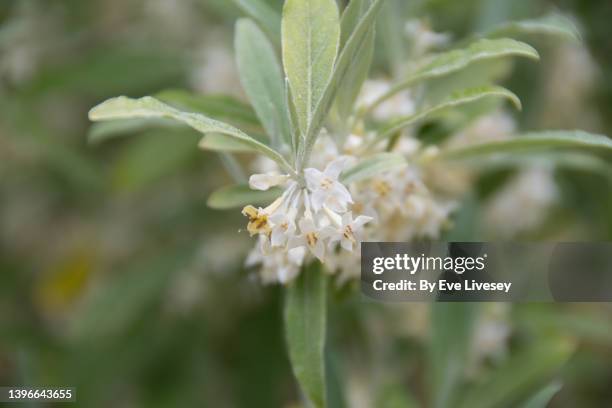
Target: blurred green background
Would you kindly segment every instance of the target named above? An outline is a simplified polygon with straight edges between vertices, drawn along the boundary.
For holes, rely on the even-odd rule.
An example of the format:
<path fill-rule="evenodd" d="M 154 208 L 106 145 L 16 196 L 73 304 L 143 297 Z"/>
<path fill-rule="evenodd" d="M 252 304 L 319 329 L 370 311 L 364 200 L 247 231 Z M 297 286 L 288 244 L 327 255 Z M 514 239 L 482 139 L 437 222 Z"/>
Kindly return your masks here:
<path fill-rule="evenodd" d="M 92 407 L 287 407 L 299 404 L 299 395 L 286 357 L 281 314 L 282 289 L 262 286 L 241 264 L 252 242 L 241 229 L 244 221 L 238 211 L 219 212 L 206 207 L 208 193 L 230 181 L 217 155 L 196 149 L 198 135 L 188 130 L 146 129 L 136 136 L 94 146 L 87 143 L 87 110 L 106 98 L 122 94 L 136 97 L 174 88 L 244 99 L 233 65 L 232 42 L 233 22 L 242 14 L 229 0 L 3 0 L 0 4 L 0 386 L 77 386 L 77 406 Z M 450 32 L 456 39 L 507 20 L 538 16 L 555 9 L 573 17 L 583 31 L 584 45 L 566 44 L 552 40 L 533 41 L 543 56 L 541 64 L 518 62 L 507 85 L 525 101 L 525 111 L 516 115 L 521 129 L 579 128 L 612 136 L 612 3 L 608 0 L 464 0 L 414 0 L 409 7 L 413 17 L 425 17 L 436 31 Z M 533 385 L 520 382 L 540 368 L 542 386 L 555 379 L 564 385 L 551 402 L 552 407 L 608 407 L 612 398 L 612 309 L 607 305 L 523 305 L 480 305 L 481 326 L 473 327 L 475 350 L 460 383 L 486 384 L 490 371 L 516 354 L 519 358 L 503 382 L 519 383 L 512 392 L 530 393 Z M 431 323 L 439 312 L 424 305 L 390 306 L 363 302 L 350 285 L 335 293 L 330 303 L 329 382 L 332 406 L 399 407 L 428 404 L 426 369 L 436 357 Z M 576 170 L 559 170 L 555 175 L 562 193 L 542 224 L 525 235 L 529 239 L 612 240 L 612 198 L 610 178 Z M 479 201 L 501 188 L 509 175 L 505 171 L 482 175 L 473 198 L 460 210 L 454 237 L 467 241 L 495 237 L 495 227 L 483 229 Z M 573 351 L 565 361 L 546 366 L 546 352 L 561 343 Z M 375 68 L 384 76 L 383 61 Z M 279 10 L 282 2 L 269 0 Z M 513 393 L 505 401 L 512 407 Z"/>

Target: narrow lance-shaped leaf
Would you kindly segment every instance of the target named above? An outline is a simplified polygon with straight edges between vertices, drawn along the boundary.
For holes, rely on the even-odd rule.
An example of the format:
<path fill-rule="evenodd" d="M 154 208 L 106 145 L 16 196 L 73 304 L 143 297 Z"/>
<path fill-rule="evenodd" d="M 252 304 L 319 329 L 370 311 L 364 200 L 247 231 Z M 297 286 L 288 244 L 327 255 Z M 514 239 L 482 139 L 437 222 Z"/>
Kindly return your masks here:
<path fill-rule="evenodd" d="M 513 154 L 513 152 L 484 152 L 480 155 L 462 155 L 447 157 L 445 150 L 433 159 L 451 160 L 458 162 L 475 170 L 493 171 L 501 169 L 514 168 L 522 168 L 530 166 L 542 166 L 569 169 L 579 171 L 583 171 L 604 175 L 612 180 L 612 163 L 595 155 L 586 152 L 562 151 L 539 151 L 525 151 L 520 154 Z M 478 160 L 473 159 L 478 156 Z"/>
<path fill-rule="evenodd" d="M 181 110 L 200 113 L 204 115 L 225 121 L 233 126 L 246 127 L 261 133 L 261 124 L 254 110 L 247 104 L 233 97 L 225 95 L 209 95 L 195 94 L 184 90 L 174 89 L 168 89 L 152 95 L 162 102 Z"/>
<path fill-rule="evenodd" d="M 539 391 L 532 397 L 522 404 L 520 408 L 544 408 L 548 407 L 550 402 L 555 395 L 559 392 L 562 386 L 559 382 L 553 382 Z"/>
<path fill-rule="evenodd" d="M 341 32 L 340 49 L 343 49 L 361 20 L 368 8 L 369 4 L 368 0 L 351 0 L 342 14 L 341 21 Z"/>
<path fill-rule="evenodd" d="M 494 97 L 505 98 L 509 100 L 519 109 L 521 108 L 521 103 L 518 97 L 510 91 L 504 88 L 496 86 L 489 86 L 470 89 L 456 93 L 445 101 L 439 104 L 414 114 L 397 119 L 382 128 L 379 133 L 370 146 L 375 145 L 379 142 L 388 138 L 403 128 L 423 120 L 431 118 L 440 113 L 448 109 L 476 102 L 484 98 Z"/>
<path fill-rule="evenodd" d="M 180 111 L 151 97 L 145 97 L 138 99 L 128 98 L 124 96 L 110 99 L 93 108 L 89 113 L 89 118 L 94 121 L 98 121 L 137 118 L 170 118 L 187 125 L 204 134 L 217 133 L 230 137 L 233 141 L 268 157 L 277 162 L 284 171 L 293 173 L 293 169 L 279 153 L 228 124 L 211 119 L 201 114 L 185 112 Z"/>
<path fill-rule="evenodd" d="M 404 35 L 398 34 L 406 31 L 406 22 L 409 17 L 405 13 L 406 7 L 406 3 L 411 4 L 405 0 L 387 0 L 381 9 L 377 24 L 381 42 L 380 40 L 377 44 L 382 50 L 381 56 L 384 56 L 384 62 L 389 67 L 391 74 L 395 77 L 403 73 L 403 68 L 408 57 L 406 39 Z"/>
<path fill-rule="evenodd" d="M 257 22 L 267 33 L 276 44 L 280 44 L 281 26 L 281 18 L 280 13 L 273 8 L 264 0 L 233 0 L 236 5 L 248 16 Z"/>
<path fill-rule="evenodd" d="M 433 407 L 438 408 L 452 407 L 456 406 L 456 394 L 465 369 L 478 310 L 477 303 L 451 303 L 437 302 L 432 304 L 431 315 L 431 329 L 429 355 L 429 370 L 431 394 L 433 398 Z"/>
<path fill-rule="evenodd" d="M 382 103 L 398 93 L 419 83 L 432 79 L 448 75 L 464 69 L 470 65 L 479 61 L 488 60 L 511 56 L 520 56 L 535 59 L 539 59 L 539 55 L 535 49 L 529 45 L 525 43 L 510 39 L 496 39 L 494 40 L 482 39 L 475 42 L 466 48 L 451 51 L 440 54 L 422 68 L 418 70 L 403 81 L 394 86 L 387 92 L 371 104 L 364 113 L 370 112 Z"/>
<path fill-rule="evenodd" d="M 304 394 L 313 406 L 317 408 L 322 408 L 326 406 L 326 397 L 324 353 L 326 330 L 326 305 L 327 277 L 321 269 L 321 265 L 317 262 L 302 270 L 297 280 L 287 287 L 284 312 L 284 317 L 288 350 L 293 371 L 301 387 Z"/>
<path fill-rule="evenodd" d="M 482 34 L 482 37 L 487 37 L 491 38 L 503 36 L 511 36 L 523 34 L 542 34 L 558 36 L 574 41 L 581 41 L 581 36 L 579 31 L 572 21 L 565 17 L 557 13 L 553 13 L 539 18 L 505 22 Z"/>
<path fill-rule="evenodd" d="M 452 159 L 474 157 L 496 153 L 526 150 L 560 148 L 580 148 L 592 150 L 612 151 L 612 141 L 609 137 L 580 131 L 564 131 L 552 131 L 532 132 L 517 136 L 511 139 L 477 144 L 471 146 L 460 148 L 450 149 L 442 153 L 441 158 Z"/>
<path fill-rule="evenodd" d="M 300 127 L 304 135 L 312 120 L 313 113 L 321 98 L 331 75 L 338 50 L 340 34 L 339 13 L 335 0 L 287 0 L 283 8 L 282 29 L 282 44 L 283 66 L 290 85 Z"/>
<path fill-rule="evenodd" d="M 353 109 L 362 87 L 368 76 L 374 55 L 375 41 L 375 30 L 372 29 L 358 51 L 355 64 L 352 64 L 340 84 L 336 101 L 336 105 L 341 119 L 344 123 L 353 112 Z"/>
<path fill-rule="evenodd" d="M 207 203 L 209 207 L 220 210 L 238 208 L 248 205 L 266 205 L 272 202 L 282 194 L 281 190 L 277 188 L 273 188 L 266 191 L 260 191 L 252 190 L 247 184 L 241 184 L 223 187 L 213 192 L 209 197 Z"/>
<path fill-rule="evenodd" d="M 351 64 L 339 87 L 336 103 L 336 107 L 342 122 L 346 124 L 346 120 L 352 112 L 354 104 L 358 96 L 364 82 L 367 78 L 374 54 L 375 40 L 375 33 L 373 29 L 369 32 L 367 40 L 362 43 L 357 53 L 355 64 Z M 366 12 L 369 6 L 369 0 L 353 0 L 348 5 L 344 11 L 341 20 L 341 49 L 343 49 Z"/>
<path fill-rule="evenodd" d="M 258 153 L 257 149 L 249 145 L 243 143 L 228 135 L 217 133 L 208 133 L 200 141 L 198 145 L 202 150 L 206 150 L 216 152 L 241 153 Z"/>
<path fill-rule="evenodd" d="M 107 121 L 93 124 L 89 130 L 87 138 L 90 143 L 99 143 L 106 140 L 116 138 L 154 128 L 175 128 L 181 126 L 174 121 L 167 119 L 157 119 L 153 120 L 149 119 L 123 119 L 119 120 Z"/>
<path fill-rule="evenodd" d="M 334 67 L 333 73 L 326 87 L 320 102 L 317 106 L 312 119 L 311 123 L 305 136 L 305 144 L 302 157 L 297 167 L 301 169 L 308 161 L 314 144 L 338 92 L 338 88 L 351 65 L 356 62 L 358 52 L 364 41 L 367 41 L 368 33 L 373 29 L 376 17 L 384 0 L 373 0 L 369 8 L 353 32 L 342 50 Z"/>
<path fill-rule="evenodd" d="M 299 122 L 297 114 L 293 100 L 290 87 L 287 79 L 285 77 L 285 99 L 286 117 L 288 118 L 291 131 L 291 144 L 292 150 L 294 154 L 294 159 L 297 159 L 297 153 L 300 147 L 300 144 L 303 139 L 303 135 L 299 126 Z"/>
<path fill-rule="evenodd" d="M 155 94 L 156 98 L 176 108 L 201 113 L 207 116 L 216 118 L 250 131 L 251 135 L 260 140 L 263 136 L 256 133 L 261 133 L 261 126 L 255 113 L 251 107 L 231 97 L 218 95 L 199 95 L 180 90 L 166 90 Z M 173 119 L 162 119 L 138 118 L 136 119 L 126 119 L 107 121 L 96 123 L 91 127 L 87 139 L 94 144 L 112 138 L 124 136 L 157 127 L 172 128 L 182 126 Z"/>
<path fill-rule="evenodd" d="M 259 118 L 271 140 L 274 147 L 279 148 L 282 143 L 291 144 L 289 127 L 284 100 L 284 86 L 282 73 L 273 47 L 264 34 L 250 19 L 240 19 L 236 25 L 235 44 L 237 65 L 242 85 L 246 92 Z"/>
<path fill-rule="evenodd" d="M 348 183 L 362 180 L 368 178 L 386 171 L 395 170 L 408 165 L 405 157 L 399 154 L 393 153 L 380 153 L 364 159 L 357 164 L 343 172 L 341 179 L 344 183 Z"/>
<path fill-rule="evenodd" d="M 566 339 L 549 339 L 533 346 L 529 349 L 515 354 L 502 366 L 488 374 L 484 380 L 467 392 L 458 407 L 463 408 L 485 408 L 503 405 L 508 406 L 517 406 L 517 402 L 528 396 L 555 376 L 566 362 L 573 352 L 575 345 Z"/>

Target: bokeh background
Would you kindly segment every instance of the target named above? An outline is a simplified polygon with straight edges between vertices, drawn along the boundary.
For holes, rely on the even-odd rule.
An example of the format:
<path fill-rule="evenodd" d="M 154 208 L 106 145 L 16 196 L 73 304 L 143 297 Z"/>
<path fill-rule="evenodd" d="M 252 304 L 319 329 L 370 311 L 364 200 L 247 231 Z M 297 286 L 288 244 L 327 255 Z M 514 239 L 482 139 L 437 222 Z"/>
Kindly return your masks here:
<path fill-rule="evenodd" d="M 251 244 L 238 211 L 214 211 L 205 204 L 211 191 L 230 182 L 218 155 L 197 150 L 198 135 L 188 130 L 149 129 L 96 146 L 87 143 L 87 110 L 106 98 L 118 95 L 140 96 L 174 88 L 223 96 L 219 100 L 245 100 L 235 72 L 232 47 L 233 24 L 241 11 L 227 0 L 3 0 L 0 4 L 0 386 L 77 386 L 78 407 L 281 407 L 298 406 L 300 398 L 286 357 L 281 316 L 282 288 L 262 286 L 242 262 Z M 433 29 L 458 38 L 504 21 L 538 16 L 555 9 L 571 17 L 582 30 L 582 45 L 544 38 L 531 41 L 542 54 L 542 63 L 517 62 L 506 84 L 522 98 L 526 108 L 515 116 L 519 129 L 579 128 L 612 136 L 612 2 L 605 0 L 412 0 L 409 10 L 410 18 L 423 18 Z M 397 407 L 427 405 L 427 373 L 432 344 L 429 306 L 416 304 L 395 306 L 365 303 L 348 284 L 330 298 L 329 336 L 330 398 L 334 406 Z M 564 386 L 550 404 L 554 407 L 608 407 L 612 398 L 612 308 L 605 304 L 522 304 L 518 305 L 481 305 L 474 337 L 473 352 L 465 369 L 465 382 L 480 383 L 497 364 L 536 345 L 571 344 L 573 354 L 552 376 Z M 612 240 L 612 190 L 609 176 L 572 169 L 558 169 L 552 176 L 559 194 L 539 212 L 538 221 L 513 237 L 548 240 Z M 452 237 L 465 240 L 496 239 L 533 204 L 518 202 L 500 217 L 485 218 L 492 197 L 507 188 L 516 169 L 484 173 L 460 210 Z M 538 367 L 540 354 L 536 353 L 517 366 L 507 381 L 515 381 Z M 382 51 L 373 70 L 381 77 L 390 73 Z M 253 116 L 246 104 L 239 114 Z M 280 9 L 282 1 L 269 0 L 270 5 Z M 517 198 L 508 192 L 503 200 Z"/>

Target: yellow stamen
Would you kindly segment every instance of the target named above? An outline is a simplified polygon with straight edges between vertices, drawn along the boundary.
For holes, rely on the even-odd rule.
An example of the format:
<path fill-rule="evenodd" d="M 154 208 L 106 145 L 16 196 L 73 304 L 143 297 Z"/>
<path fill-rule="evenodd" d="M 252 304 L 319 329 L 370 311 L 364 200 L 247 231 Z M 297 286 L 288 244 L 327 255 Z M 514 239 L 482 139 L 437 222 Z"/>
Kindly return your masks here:
<path fill-rule="evenodd" d="M 308 233 L 306 236 L 307 241 L 309 246 L 311 246 L 311 247 L 315 246 L 318 240 L 316 233 L 312 232 L 314 233 Z"/>
<path fill-rule="evenodd" d="M 266 234 L 269 233 L 270 229 L 268 222 L 268 215 L 263 211 L 261 211 L 250 205 L 248 205 L 242 210 L 242 214 L 249 218 L 249 222 L 247 225 L 247 229 L 251 236 L 260 233 Z"/>
<path fill-rule="evenodd" d="M 373 186 L 375 191 L 382 197 L 386 197 L 391 191 L 391 187 L 387 182 L 383 181 L 376 181 Z"/>
<path fill-rule="evenodd" d="M 349 225 L 348 224 L 345 228 L 343 235 L 344 237 L 354 243 L 356 241 L 354 237 L 354 233 L 351 226 Z"/>

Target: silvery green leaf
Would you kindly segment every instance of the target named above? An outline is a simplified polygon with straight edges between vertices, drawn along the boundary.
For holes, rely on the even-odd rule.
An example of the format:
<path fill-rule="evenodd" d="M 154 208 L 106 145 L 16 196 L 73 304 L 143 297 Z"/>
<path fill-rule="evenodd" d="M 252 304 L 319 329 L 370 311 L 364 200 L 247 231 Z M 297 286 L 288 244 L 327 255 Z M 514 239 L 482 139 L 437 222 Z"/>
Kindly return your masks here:
<path fill-rule="evenodd" d="M 579 31 L 572 21 L 565 17 L 557 13 L 553 13 L 539 18 L 506 22 L 482 34 L 482 36 L 491 38 L 505 36 L 513 36 L 523 34 L 542 34 L 559 36 L 574 41 L 581 41 L 581 36 Z"/>
<path fill-rule="evenodd" d="M 281 26 L 281 17 L 279 13 L 266 2 L 263 0 L 233 0 L 236 5 L 248 16 L 258 23 L 266 32 L 269 36 L 276 44 L 280 44 Z"/>
<path fill-rule="evenodd" d="M 604 346 L 612 343 L 612 322 L 606 314 L 600 312 L 588 315 L 581 314 L 579 311 L 565 309 L 561 310 L 556 309 L 550 305 L 547 307 L 528 307 L 517 310 L 517 319 L 530 330 L 542 332 L 556 332 L 577 338 L 581 341 Z"/>
<path fill-rule="evenodd" d="M 230 137 L 236 142 L 254 150 L 277 162 L 282 169 L 293 174 L 292 168 L 278 152 L 247 135 L 238 129 L 225 123 L 211 119 L 201 114 L 180 111 L 152 97 L 145 97 L 138 99 L 134 99 L 122 96 L 110 99 L 91 109 L 88 117 L 93 121 L 100 121 L 122 119 L 145 118 L 170 118 L 187 125 L 204 134 L 217 133 Z"/>
<path fill-rule="evenodd" d="M 341 22 L 341 30 L 340 49 L 342 49 L 348 41 L 351 35 L 357 26 L 369 6 L 369 0 L 351 0 L 342 13 Z"/>
<path fill-rule="evenodd" d="M 376 44 L 382 51 L 380 55 L 384 57 L 384 61 L 393 77 L 403 74 L 403 69 L 408 58 L 408 49 L 407 44 L 409 40 L 402 34 L 406 32 L 406 24 L 409 17 L 405 14 L 406 3 L 412 3 L 405 0 L 386 0 L 379 14 L 377 28 L 380 37 Z"/>
<path fill-rule="evenodd" d="M 283 142 L 288 147 L 291 143 L 290 129 L 286 112 L 284 97 L 284 83 L 282 73 L 273 47 L 264 34 L 250 19 L 240 19 L 236 25 L 235 44 L 237 65 L 242 85 L 246 92 L 259 118 L 271 140 L 273 146 L 279 148 Z"/>
<path fill-rule="evenodd" d="M 476 102 L 488 97 L 504 98 L 510 100 L 519 110 L 522 106 L 519 98 L 512 92 L 504 88 L 496 86 L 488 86 L 469 89 L 457 92 L 441 103 L 425 109 L 408 116 L 402 117 L 394 120 L 382 128 L 372 144 L 375 144 L 391 136 L 403 128 L 416 123 L 433 117 L 449 109 Z"/>
<path fill-rule="evenodd" d="M 292 96 L 290 87 L 287 79 L 285 79 L 285 106 L 287 111 L 286 115 L 289 121 L 291 132 L 291 145 L 294 155 L 296 155 L 303 137 L 302 133 L 299 127 L 299 123 Z"/>
<path fill-rule="evenodd" d="M 482 156 L 477 156 L 468 155 L 455 157 L 453 161 L 458 161 L 462 164 L 478 170 L 492 171 L 507 168 L 522 168 L 532 166 L 552 166 L 560 168 L 597 173 L 604 175 L 612 179 L 612 163 L 609 162 L 595 155 L 582 152 L 562 151 L 544 152 L 533 151 L 535 152 L 521 152 L 521 154 L 514 154 L 510 152 L 486 153 Z M 445 157 L 444 151 L 441 158 Z M 473 160 L 476 156 L 479 160 Z"/>
<path fill-rule="evenodd" d="M 327 278 L 319 262 L 315 262 L 303 269 L 297 279 L 287 288 L 284 309 L 284 318 L 287 344 L 293 372 L 298 381 L 303 392 L 310 403 L 317 408 L 324 408 L 326 404 L 326 391 L 324 353 L 326 329 Z"/>
<path fill-rule="evenodd" d="M 287 0 L 284 5 L 282 23 L 282 44 L 283 66 L 291 88 L 292 95 L 298 118 L 300 128 L 304 135 L 312 120 L 313 114 L 322 97 L 326 85 L 331 77 L 338 50 L 340 34 L 339 12 L 335 0 Z"/>
<path fill-rule="evenodd" d="M 257 149 L 249 145 L 242 143 L 227 135 L 218 133 L 208 133 L 200 141 L 198 145 L 200 149 L 218 152 L 239 153 L 257 153 Z"/>
<path fill-rule="evenodd" d="M 239 100 L 233 97 L 224 95 L 209 95 L 195 94 L 187 91 L 171 89 L 162 91 L 153 96 L 159 100 L 181 110 L 200 113 L 210 117 L 225 121 L 235 126 L 237 126 L 261 133 L 261 124 L 255 112 L 250 106 Z"/>
<path fill-rule="evenodd" d="M 386 171 L 395 170 L 406 166 L 407 162 L 405 157 L 399 154 L 393 153 L 380 153 L 366 158 L 344 172 L 341 177 L 343 183 L 348 183 L 363 180 Z"/>
<path fill-rule="evenodd" d="M 240 184 L 223 187 L 213 192 L 209 197 L 207 204 L 211 208 L 220 210 L 238 208 L 248 205 L 268 205 L 282 194 L 282 190 L 275 188 L 270 189 L 266 191 L 260 191 L 252 190 L 247 184 Z"/>
<path fill-rule="evenodd" d="M 575 344 L 564 338 L 547 338 L 525 350 L 516 352 L 501 366 L 489 373 L 482 382 L 468 390 L 460 404 L 456 405 L 460 408 L 485 408 L 497 406 L 516 406 L 519 401 L 533 394 L 540 386 L 553 378 L 560 370 L 572 354 L 575 348 Z"/>
<path fill-rule="evenodd" d="M 428 356 L 431 393 L 433 397 L 433 407 L 438 408 L 455 407 L 458 388 L 463 377 L 466 363 L 469 355 L 471 342 L 479 307 L 477 303 L 456 303 L 436 302 L 431 305 L 431 330 Z"/>
<path fill-rule="evenodd" d="M 172 148 L 168 150 L 168 130 L 158 128 L 145 131 L 141 137 L 134 138 L 124 145 L 112 163 L 111 180 L 113 187 L 120 190 L 129 191 L 137 190 L 151 186 L 163 177 L 174 174 L 185 165 L 198 157 L 198 152 L 194 147 L 197 142 L 198 134 L 184 127 L 170 130 L 173 138 Z"/>
<path fill-rule="evenodd" d="M 321 101 L 317 106 L 312 119 L 311 123 L 305 136 L 305 144 L 302 158 L 300 163 L 298 163 L 298 167 L 303 167 L 308 161 L 313 146 L 334 101 L 336 97 L 338 89 L 342 81 L 351 65 L 357 62 L 358 52 L 364 41 L 367 41 L 368 34 L 374 27 L 376 17 L 384 0 L 373 0 L 370 6 L 354 30 L 341 52 L 334 67 L 333 74 L 325 88 Z"/>
<path fill-rule="evenodd" d="M 464 69 L 475 62 L 511 56 L 520 56 L 535 59 L 539 59 L 538 52 L 528 44 L 514 40 L 505 38 L 492 40 L 486 39 L 482 39 L 475 42 L 466 48 L 454 50 L 440 54 L 424 66 L 408 76 L 405 80 L 392 87 L 393 88 L 376 100 L 367 110 L 370 111 L 394 95 L 408 88 L 425 81 L 454 73 Z"/>
<path fill-rule="evenodd" d="M 549 131 L 533 132 L 520 135 L 510 139 L 477 144 L 461 148 L 450 149 L 442 153 L 442 157 L 447 159 L 475 157 L 485 155 L 503 152 L 522 151 L 527 151 L 541 149 L 562 148 L 597 150 L 612 151 L 612 140 L 606 136 L 588 133 L 583 131 L 561 131 Z"/>
<path fill-rule="evenodd" d="M 156 98 L 176 108 L 201 113 L 208 116 L 227 121 L 231 124 L 248 130 L 257 140 L 266 140 L 261 134 L 261 126 L 254 111 L 247 105 L 231 97 L 218 95 L 199 95 L 180 90 L 166 90 L 155 94 Z M 175 128 L 182 125 L 171 119 L 124 119 L 120 120 L 106 121 L 93 124 L 88 134 L 88 140 L 94 143 L 101 142 L 111 138 L 132 134 L 156 127 L 169 128 Z"/>
<path fill-rule="evenodd" d="M 367 78 L 374 54 L 375 40 L 375 34 L 373 28 L 369 33 L 368 39 L 361 44 L 356 59 L 356 63 L 351 65 L 348 70 L 339 87 L 336 103 L 336 107 L 340 117 L 340 119 L 344 124 L 353 110 L 354 104 L 358 96 L 364 82 Z M 352 0 L 347 6 L 342 15 L 341 22 L 341 48 L 342 50 L 369 7 L 369 0 Z"/>
<path fill-rule="evenodd" d="M 366 39 L 362 44 L 357 53 L 355 63 L 351 65 L 341 83 L 338 90 L 336 104 L 341 121 L 345 121 L 353 112 L 354 106 L 363 85 L 368 76 L 374 55 L 375 39 L 375 30 L 371 29 Z"/>
<path fill-rule="evenodd" d="M 179 126 L 174 121 L 166 119 L 158 119 L 154 120 L 144 119 L 124 119 L 120 120 L 115 120 L 96 123 L 91 126 L 88 132 L 88 141 L 91 143 L 98 143 L 113 138 L 125 136 L 125 135 L 140 132 L 144 130 L 158 127 L 165 128 L 175 128 Z"/>
<path fill-rule="evenodd" d="M 548 407 L 550 402 L 555 395 L 561 390 L 562 386 L 559 382 L 553 382 L 539 391 L 533 396 L 520 406 L 520 408 L 544 408 Z"/>

